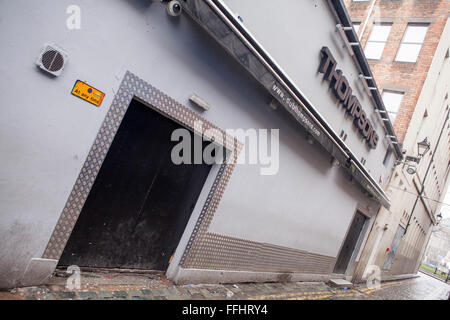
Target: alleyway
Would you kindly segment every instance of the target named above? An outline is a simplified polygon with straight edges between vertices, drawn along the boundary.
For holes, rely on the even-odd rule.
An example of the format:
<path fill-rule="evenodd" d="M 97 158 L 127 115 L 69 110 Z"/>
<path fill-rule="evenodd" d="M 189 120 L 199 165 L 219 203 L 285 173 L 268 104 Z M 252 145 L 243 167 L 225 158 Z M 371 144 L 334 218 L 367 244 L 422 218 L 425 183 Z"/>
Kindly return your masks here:
<path fill-rule="evenodd" d="M 60 276 L 56 276 L 51 279 L 51 284 L 46 286 L 15 289 L 9 292 L 0 292 L 0 299 L 53 300 L 69 299 L 96 300 L 100 299 L 159 300 L 207 300 L 211 299 L 248 300 L 354 300 L 360 299 L 367 300 L 445 300 L 450 290 L 450 285 L 422 273 L 417 278 L 383 283 L 379 289 L 370 289 L 363 285 L 352 288 L 332 288 L 322 282 L 272 283 L 257 283 L 217 285 L 184 285 L 176 286 L 160 274 L 152 274 L 86 273 L 82 273 L 80 290 L 69 291 L 65 286 L 67 278 Z"/>

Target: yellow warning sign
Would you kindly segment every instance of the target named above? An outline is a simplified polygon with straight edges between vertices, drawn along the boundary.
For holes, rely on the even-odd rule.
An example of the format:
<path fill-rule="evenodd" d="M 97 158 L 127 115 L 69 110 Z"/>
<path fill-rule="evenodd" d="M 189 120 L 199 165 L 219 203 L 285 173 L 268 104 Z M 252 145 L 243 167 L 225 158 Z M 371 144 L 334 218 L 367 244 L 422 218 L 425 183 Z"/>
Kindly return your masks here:
<path fill-rule="evenodd" d="M 77 80 L 73 88 L 72 93 L 74 95 L 92 104 L 99 107 L 101 104 L 105 95 L 104 93 L 83 82 L 79 80 Z"/>

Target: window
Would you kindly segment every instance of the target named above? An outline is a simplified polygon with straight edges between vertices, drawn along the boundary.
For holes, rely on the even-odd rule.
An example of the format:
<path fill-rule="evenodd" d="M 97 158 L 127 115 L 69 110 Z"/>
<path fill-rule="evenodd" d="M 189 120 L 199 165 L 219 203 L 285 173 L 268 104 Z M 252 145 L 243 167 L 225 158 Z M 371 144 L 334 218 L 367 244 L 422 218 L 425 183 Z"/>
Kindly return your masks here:
<path fill-rule="evenodd" d="M 404 62 L 416 62 L 417 58 L 419 54 L 424 40 L 428 29 L 428 25 L 408 25 L 400 45 L 395 61 Z"/>
<path fill-rule="evenodd" d="M 390 24 L 375 24 L 372 29 L 364 50 L 365 54 L 368 59 L 375 59 L 377 60 L 381 58 L 385 45 L 389 35 L 390 30 L 392 25 Z"/>
<path fill-rule="evenodd" d="M 391 121 L 393 123 L 395 119 L 402 100 L 404 93 L 400 92 L 388 91 L 383 91 L 382 96 L 383 101 Z"/>
<path fill-rule="evenodd" d="M 362 23 L 359 22 L 353 22 L 353 27 L 356 33 L 357 35 L 360 27 L 360 25 Z"/>
<path fill-rule="evenodd" d="M 389 148 L 388 148 L 385 154 L 384 160 L 383 161 L 383 165 L 386 167 L 390 160 L 392 154 L 392 150 Z"/>

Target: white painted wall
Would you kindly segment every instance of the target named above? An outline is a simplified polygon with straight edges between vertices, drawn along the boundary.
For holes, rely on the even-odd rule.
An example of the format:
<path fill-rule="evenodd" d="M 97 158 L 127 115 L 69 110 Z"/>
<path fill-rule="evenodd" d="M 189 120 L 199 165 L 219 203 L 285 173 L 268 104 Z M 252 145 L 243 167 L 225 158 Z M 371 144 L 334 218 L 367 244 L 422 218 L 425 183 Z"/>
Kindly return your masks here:
<path fill-rule="evenodd" d="M 268 105 L 268 94 L 200 28 L 185 15 L 175 19 L 168 17 L 162 5 L 145 0 L 62 0 L 0 1 L 0 92 L 1 100 L 0 117 L 0 287 L 18 285 L 31 258 L 41 257 L 125 71 L 129 70 L 177 100 L 199 112 L 187 99 L 194 92 L 211 104 L 211 110 L 201 115 L 222 128 L 280 128 L 280 174 L 272 177 L 261 177 L 256 166 L 237 166 L 209 231 L 336 256 L 358 201 L 372 216 L 376 211 L 376 204 L 369 202 L 356 185 L 352 185 L 341 169 L 331 167 L 328 156 L 317 146 L 307 144 L 298 125 L 280 110 L 274 111 Z M 294 78 L 300 87 L 334 126 L 346 126 L 342 111 L 332 104 L 324 82 L 304 66 L 298 66 L 305 69 Z M 71 59 L 60 77 L 52 78 L 41 72 L 34 64 L 43 45 L 51 41 L 68 52 Z M 101 106 L 97 108 L 71 95 L 72 86 L 79 78 L 107 94 Z M 318 68 L 320 46 L 327 45 L 333 48 L 331 27 L 316 37 L 324 40 L 296 53 L 313 68 Z M 374 173 L 386 173 L 381 164 L 384 154 L 382 142 L 375 151 L 364 153 L 364 142 L 354 140 L 351 147 L 365 156 Z M 66 8 L 73 4 L 80 5 L 82 12 L 81 30 L 67 30 L 66 25 Z M 316 10 L 324 20 L 314 20 L 316 25 L 326 25 L 331 17 L 324 6 Z M 353 73 L 347 57 L 342 57 L 342 66 L 348 79 Z M 298 14 L 309 20 L 313 10 L 305 5 Z M 298 38 L 312 39 L 308 30 L 298 32 Z M 352 130 L 348 128 L 349 139 L 357 139 Z M 276 47 L 267 47 L 278 55 Z M 366 105 L 367 98 L 360 100 Z"/>

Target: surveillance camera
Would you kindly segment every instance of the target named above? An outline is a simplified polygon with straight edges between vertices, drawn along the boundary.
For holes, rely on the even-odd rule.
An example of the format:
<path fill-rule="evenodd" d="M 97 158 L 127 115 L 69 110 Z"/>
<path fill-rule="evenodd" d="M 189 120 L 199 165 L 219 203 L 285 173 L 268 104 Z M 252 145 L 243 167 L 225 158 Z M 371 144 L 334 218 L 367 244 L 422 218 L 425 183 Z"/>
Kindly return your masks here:
<path fill-rule="evenodd" d="M 179 1 L 175 0 L 173 0 L 168 3 L 166 8 L 169 15 L 175 17 L 180 15 L 182 11 L 182 7 Z"/>

